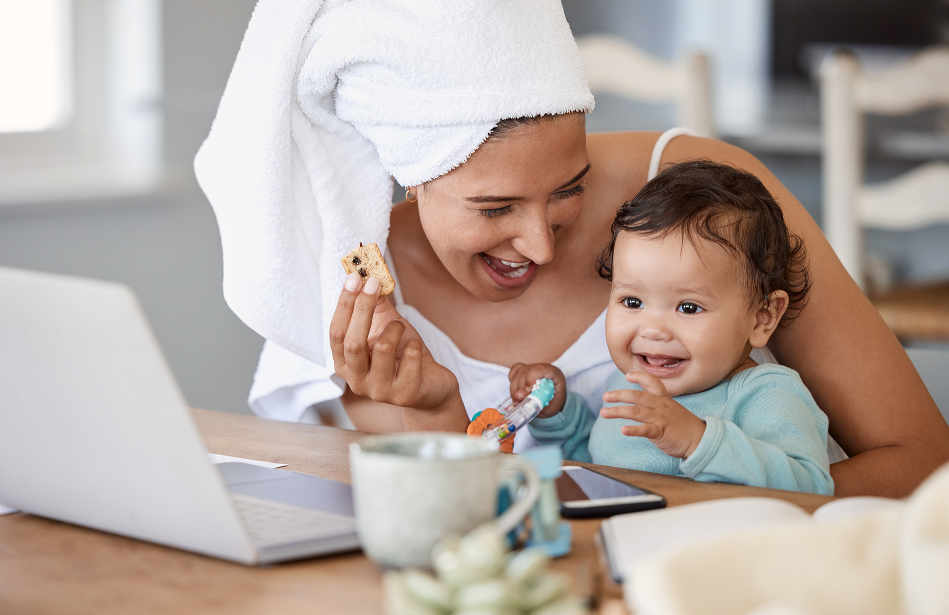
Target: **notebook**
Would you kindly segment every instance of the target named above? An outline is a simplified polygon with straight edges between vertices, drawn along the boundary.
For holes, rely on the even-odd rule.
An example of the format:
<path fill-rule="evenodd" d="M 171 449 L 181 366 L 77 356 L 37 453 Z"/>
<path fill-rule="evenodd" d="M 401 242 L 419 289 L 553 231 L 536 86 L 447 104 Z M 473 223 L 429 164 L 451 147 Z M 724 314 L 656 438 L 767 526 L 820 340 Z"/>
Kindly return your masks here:
<path fill-rule="evenodd" d="M 33 514 L 247 564 L 266 564 L 358 548 L 350 486 L 334 481 L 244 464 L 222 464 L 219 470 L 210 463 L 200 433 L 132 291 L 119 284 L 0 267 L 0 502 Z"/>
<path fill-rule="evenodd" d="M 786 501 L 772 498 L 750 497 L 707 501 L 657 510 L 617 515 L 602 522 L 600 537 L 614 581 L 618 583 L 629 580 L 637 565 L 646 559 L 669 549 L 734 532 L 814 519 L 827 520 L 863 513 L 898 504 L 898 500 L 874 497 L 856 497 L 834 500 L 820 507 L 811 516 L 799 507 Z"/>

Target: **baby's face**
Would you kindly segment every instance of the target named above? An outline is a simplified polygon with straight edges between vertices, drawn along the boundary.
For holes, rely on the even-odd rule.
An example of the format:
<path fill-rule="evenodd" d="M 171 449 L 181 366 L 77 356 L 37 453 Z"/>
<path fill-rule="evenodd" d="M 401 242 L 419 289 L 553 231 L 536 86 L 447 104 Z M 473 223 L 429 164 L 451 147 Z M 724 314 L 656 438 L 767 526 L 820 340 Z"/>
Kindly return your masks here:
<path fill-rule="evenodd" d="M 678 233 L 661 238 L 649 238 L 622 231 L 617 238 L 613 258 L 613 282 L 606 322 L 606 333 L 609 350 L 615 364 L 624 372 L 648 372 L 662 379 L 670 396 L 694 393 L 710 388 L 732 374 L 746 360 L 751 349 L 749 339 L 755 325 L 757 310 L 752 308 L 738 261 L 721 247 L 697 238 L 698 249 Z"/>

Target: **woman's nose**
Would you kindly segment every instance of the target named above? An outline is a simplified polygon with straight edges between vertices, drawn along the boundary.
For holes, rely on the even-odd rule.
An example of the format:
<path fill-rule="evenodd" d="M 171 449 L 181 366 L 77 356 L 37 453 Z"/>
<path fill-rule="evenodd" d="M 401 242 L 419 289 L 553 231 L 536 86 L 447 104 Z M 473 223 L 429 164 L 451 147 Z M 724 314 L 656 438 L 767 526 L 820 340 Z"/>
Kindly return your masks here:
<path fill-rule="evenodd" d="M 512 246 L 521 254 L 537 264 L 546 264 L 554 258 L 554 247 L 555 241 L 553 229 L 545 210 L 544 212 L 526 212 L 518 230 L 517 236 L 512 239 Z"/>

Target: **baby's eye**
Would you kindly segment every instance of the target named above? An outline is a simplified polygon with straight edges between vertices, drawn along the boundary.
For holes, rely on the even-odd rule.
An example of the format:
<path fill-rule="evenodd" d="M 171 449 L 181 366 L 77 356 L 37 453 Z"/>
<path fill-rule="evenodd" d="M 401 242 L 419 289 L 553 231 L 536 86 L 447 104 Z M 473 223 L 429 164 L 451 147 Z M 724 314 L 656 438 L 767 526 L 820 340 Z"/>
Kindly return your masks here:
<path fill-rule="evenodd" d="M 642 302 L 638 298 L 632 297 L 626 297 L 621 300 L 624 306 L 630 309 L 637 309 L 642 308 Z"/>
<path fill-rule="evenodd" d="M 493 209 L 485 209 L 479 210 L 479 214 L 485 217 L 490 218 L 505 214 L 511 211 L 512 207 L 510 205 L 502 207 Z"/>
<path fill-rule="evenodd" d="M 696 314 L 704 310 L 695 303 L 689 302 L 682 302 L 678 307 L 678 311 L 687 314 Z"/>

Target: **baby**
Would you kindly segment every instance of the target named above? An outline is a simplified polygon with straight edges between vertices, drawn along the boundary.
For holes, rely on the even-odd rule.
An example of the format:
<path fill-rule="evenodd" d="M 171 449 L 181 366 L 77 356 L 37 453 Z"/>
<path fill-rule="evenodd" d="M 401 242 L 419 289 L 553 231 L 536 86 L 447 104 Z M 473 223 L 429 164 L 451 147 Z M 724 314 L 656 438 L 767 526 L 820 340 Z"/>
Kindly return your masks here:
<path fill-rule="evenodd" d="M 610 354 L 618 369 L 608 381 L 598 419 L 579 396 L 567 391 L 563 373 L 551 364 L 515 364 L 510 371 L 511 395 L 517 402 L 525 397 L 535 379 L 545 376 L 555 381 L 557 395 L 528 429 L 541 444 L 559 444 L 566 459 L 689 477 L 699 481 L 718 481 L 831 495 L 834 491 L 826 452 L 828 421 L 794 370 L 775 364 L 758 364 L 749 356 L 753 348 L 763 348 L 784 318 L 785 323 L 804 306 L 809 286 L 803 243 L 787 231 L 780 208 L 757 177 L 732 167 L 702 160 L 668 167 L 619 209 L 612 227 L 612 240 L 599 262 L 600 275 L 613 283 L 606 319 L 606 335 Z"/>

